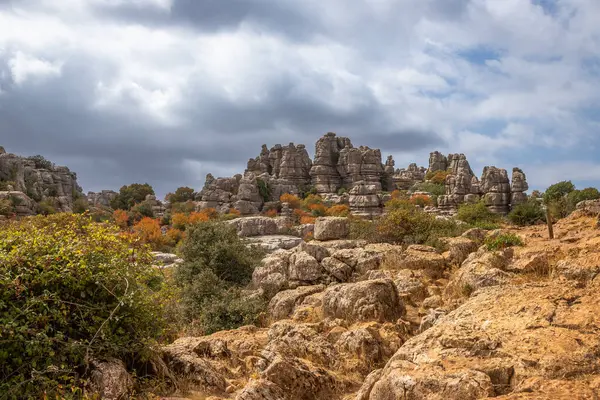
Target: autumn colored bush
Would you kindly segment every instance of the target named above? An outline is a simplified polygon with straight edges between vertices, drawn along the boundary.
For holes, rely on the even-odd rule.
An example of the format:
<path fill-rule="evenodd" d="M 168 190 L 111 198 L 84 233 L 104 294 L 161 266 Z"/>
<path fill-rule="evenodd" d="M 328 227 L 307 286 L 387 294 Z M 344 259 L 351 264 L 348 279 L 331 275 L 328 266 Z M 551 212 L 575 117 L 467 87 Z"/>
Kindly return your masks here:
<path fill-rule="evenodd" d="M 240 216 L 241 214 L 242 213 L 238 210 L 234 208 L 230 208 L 228 212 L 228 214 L 233 215 Z"/>
<path fill-rule="evenodd" d="M 314 203 L 316 204 L 310 204 L 308 208 L 313 216 L 316 217 L 325 216 L 327 212 L 327 208 L 324 204 L 318 203 Z"/>
<path fill-rule="evenodd" d="M 185 237 L 185 232 L 182 231 L 178 229 L 173 228 L 169 228 L 165 234 L 164 239 L 164 244 L 170 247 L 176 247 L 179 242 Z"/>
<path fill-rule="evenodd" d="M 300 219 L 300 224 L 314 224 L 316 221 L 316 217 L 310 216 L 302 216 Z"/>
<path fill-rule="evenodd" d="M 393 199 L 403 199 L 407 200 L 409 197 L 406 191 L 394 190 L 393 192 L 392 190 L 391 197 Z"/>
<path fill-rule="evenodd" d="M 346 217 L 350 215 L 350 210 L 349 206 L 345 205 L 336 205 L 331 207 L 326 210 L 326 215 L 330 216 L 341 217 Z"/>
<path fill-rule="evenodd" d="M 306 210 L 310 210 L 310 206 L 316 204 L 322 204 L 324 201 L 322 197 L 318 195 L 313 194 L 309 194 L 303 201 L 302 199 L 302 208 Z"/>
<path fill-rule="evenodd" d="M 113 212 L 113 219 L 117 225 L 118 226 L 122 229 L 124 230 L 128 228 L 129 222 L 129 216 L 127 212 L 123 210 L 119 209 L 118 209 Z"/>
<path fill-rule="evenodd" d="M 210 214 L 203 211 L 201 212 L 194 212 L 189 214 L 188 219 L 188 224 L 193 224 L 201 222 L 206 222 L 210 220 L 211 220 Z"/>
<path fill-rule="evenodd" d="M 174 228 L 181 230 L 184 230 L 186 225 L 187 225 L 189 220 L 189 216 L 187 214 L 181 213 L 174 213 L 171 218 L 171 222 Z"/>
<path fill-rule="evenodd" d="M 273 218 L 277 216 L 277 210 L 275 209 L 270 209 L 266 211 L 265 210 L 264 215 L 268 217 Z"/>
<path fill-rule="evenodd" d="M 135 237 L 143 243 L 151 246 L 154 250 L 158 250 L 164 243 L 163 237 L 159 221 L 155 219 L 148 217 L 144 217 L 138 222 L 133 226 L 133 232 Z"/>
<path fill-rule="evenodd" d="M 422 207 L 429 206 L 433 205 L 433 202 L 430 196 L 426 195 L 413 195 L 409 200 L 411 204 Z"/>
<path fill-rule="evenodd" d="M 285 193 L 280 196 L 280 202 L 285 203 L 289 203 L 289 204 L 292 209 L 296 209 L 301 207 L 302 203 L 300 199 L 295 195 L 289 193 Z"/>
<path fill-rule="evenodd" d="M 441 185 L 445 185 L 446 178 L 450 173 L 450 171 L 441 170 L 433 173 L 428 173 L 426 177 L 426 180 L 428 180 L 435 184 Z"/>

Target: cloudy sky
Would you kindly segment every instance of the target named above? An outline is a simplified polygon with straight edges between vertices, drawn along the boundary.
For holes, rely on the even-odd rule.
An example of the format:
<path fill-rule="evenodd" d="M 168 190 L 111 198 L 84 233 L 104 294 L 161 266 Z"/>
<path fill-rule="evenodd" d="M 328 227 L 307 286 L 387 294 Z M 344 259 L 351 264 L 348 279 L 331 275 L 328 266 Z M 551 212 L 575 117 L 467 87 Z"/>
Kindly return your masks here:
<path fill-rule="evenodd" d="M 464 152 L 477 172 L 490 163 L 504 168 L 523 167 L 533 188 L 543 189 L 550 183 L 571 178 L 580 187 L 600 184 L 600 0 L 31 0 L 0 0 L 0 143 L 10 152 L 26 155 L 40 154 L 77 172 L 84 190 L 116 189 L 131 182 L 150 182 L 161 195 L 184 184 L 200 190 L 207 172 L 224 177 L 242 171 L 248 158 L 258 155 L 261 143 L 305 143 L 312 153 L 315 141 L 328 130 L 352 138 L 354 144 L 381 148 L 384 154 L 393 154 L 398 168 L 414 161 L 426 165 L 429 151 Z"/>

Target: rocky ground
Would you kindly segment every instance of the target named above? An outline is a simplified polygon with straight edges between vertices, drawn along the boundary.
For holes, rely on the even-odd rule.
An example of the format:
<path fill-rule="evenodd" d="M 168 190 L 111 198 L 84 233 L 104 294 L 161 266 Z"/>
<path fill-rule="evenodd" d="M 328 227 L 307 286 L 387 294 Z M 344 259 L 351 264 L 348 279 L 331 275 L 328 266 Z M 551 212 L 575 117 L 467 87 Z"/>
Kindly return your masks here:
<path fill-rule="evenodd" d="M 502 399 L 596 399 L 600 394 L 600 237 L 596 218 L 577 213 L 555 225 L 556 239 L 548 240 L 545 225 L 511 230 L 524 240 L 526 246 L 491 252 L 481 245 L 484 236 L 499 233 L 471 230 L 461 237 L 448 240 L 448 251 L 444 253 L 422 246 L 399 247 L 388 245 L 374 245 L 344 240 L 304 243 L 290 250 L 278 250 L 267 257 L 254 275 L 253 287 L 272 296 L 268 311 L 268 327 L 245 327 L 204 337 L 181 338 L 163 349 L 163 360 L 186 387 L 196 390 L 186 398 L 256 400 L 335 399 L 377 400 L 398 399 L 476 399 L 490 397 Z"/>

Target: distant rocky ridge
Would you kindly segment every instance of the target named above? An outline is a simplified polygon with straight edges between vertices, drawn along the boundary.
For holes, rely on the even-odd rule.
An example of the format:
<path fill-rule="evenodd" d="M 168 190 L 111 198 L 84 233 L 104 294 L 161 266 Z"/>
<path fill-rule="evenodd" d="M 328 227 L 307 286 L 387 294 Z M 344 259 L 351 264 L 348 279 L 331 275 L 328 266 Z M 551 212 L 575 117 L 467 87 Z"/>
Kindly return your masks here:
<path fill-rule="evenodd" d="M 8 153 L 0 145 L 0 199 L 17 199 L 15 206 L 17 215 L 23 216 L 35 214 L 37 205 L 41 202 L 51 199 L 55 202 L 57 211 L 71 212 L 75 200 L 83 196 L 82 189 L 77 183 L 76 173 L 70 171 L 67 167 L 57 166 L 39 156 L 33 157 L 23 157 Z"/>
<path fill-rule="evenodd" d="M 513 168 L 511 183 L 506 170 L 494 167 L 485 167 L 480 180 L 473 172 L 464 154 L 451 154 L 446 156 L 436 151 L 430 154 L 429 167 L 425 168 L 412 164 L 405 169 L 396 169 L 393 157 L 389 155 L 384 163 L 379 149 L 372 149 L 366 146 L 354 147 L 350 139 L 338 136 L 334 133 L 327 133 L 316 142 L 314 160 L 310 159 L 305 145 L 291 143 L 287 146 L 276 145 L 270 149 L 264 144 L 259 156 L 249 160 L 245 172 L 228 178 L 216 178 L 209 173 L 204 188 L 198 193 L 199 208 L 214 208 L 223 213 L 233 208 L 245 215 L 258 214 L 263 208 L 272 206 L 283 193 L 302 194 L 310 191 L 316 193 L 337 204 L 348 204 L 354 214 L 373 216 L 381 213 L 386 193 L 395 190 L 408 190 L 416 184 L 425 182 L 427 174 L 442 171 L 449 171 L 445 183 L 445 194 L 438 199 L 439 209 L 451 212 L 463 203 L 482 200 L 491 211 L 502 214 L 509 212 L 511 207 L 526 201 L 528 186 L 525 175 L 521 169 Z"/>

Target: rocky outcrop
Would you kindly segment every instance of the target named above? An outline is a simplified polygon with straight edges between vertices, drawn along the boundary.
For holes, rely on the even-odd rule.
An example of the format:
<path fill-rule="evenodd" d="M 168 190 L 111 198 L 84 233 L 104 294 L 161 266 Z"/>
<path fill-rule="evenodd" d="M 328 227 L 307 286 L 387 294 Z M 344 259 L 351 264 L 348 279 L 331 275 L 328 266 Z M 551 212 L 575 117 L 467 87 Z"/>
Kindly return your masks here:
<path fill-rule="evenodd" d="M 83 197 L 82 190 L 77 183 L 76 174 L 70 171 L 67 167 L 57 166 L 39 156 L 27 158 L 4 152 L 0 152 L 0 185 L 4 187 L 0 189 L 25 193 L 27 197 L 37 203 L 44 201 L 52 202 L 57 211 L 71 212 L 76 198 Z"/>
<path fill-rule="evenodd" d="M 100 398 L 108 400 L 118 400 L 128 398 L 134 387 L 134 382 L 132 378 L 129 374 L 123 362 L 115 359 L 111 359 L 107 361 L 92 360 L 91 364 L 92 370 L 90 376 L 90 393 L 100 396 Z"/>
<path fill-rule="evenodd" d="M 88 202 L 90 206 L 110 208 L 111 206 L 111 202 L 118 196 L 117 192 L 110 190 L 103 190 L 100 192 L 88 192 L 86 197 Z"/>
<path fill-rule="evenodd" d="M 435 152 L 430 153 L 429 164 L 427 171 L 427 173 L 434 173 L 440 171 L 446 171 L 448 168 L 448 158 L 436 150 Z"/>
<path fill-rule="evenodd" d="M 394 187 L 392 189 L 408 190 L 416 184 L 424 181 L 426 173 L 426 169 L 422 167 L 418 167 L 416 163 L 411 163 L 407 169 L 397 169 L 392 178 Z"/>
<path fill-rule="evenodd" d="M 481 191 L 485 194 L 483 198 L 486 206 L 493 212 L 501 214 L 506 214 L 510 210 L 511 194 L 511 185 L 506 170 L 493 167 L 485 167 L 483 173 L 481 180 Z"/>
<path fill-rule="evenodd" d="M 347 218 L 341 217 L 321 217 L 316 220 L 315 226 L 314 237 L 317 240 L 328 240 L 343 239 L 347 237 L 349 233 L 349 222 Z"/>
<path fill-rule="evenodd" d="M 368 218 L 382 214 L 383 210 L 383 204 L 379 192 L 380 194 L 379 186 L 374 184 L 369 184 L 361 181 L 356 183 L 349 193 L 349 203 L 350 209 L 353 215 L 364 216 Z"/>
<path fill-rule="evenodd" d="M 36 203 L 25 194 L 25 193 L 17 191 L 0 191 L 0 200 L 8 200 L 12 206 L 13 211 L 14 209 L 14 214 L 20 217 L 34 215 L 36 212 Z"/>
<path fill-rule="evenodd" d="M 530 188 L 527 182 L 525 173 L 521 169 L 517 168 L 513 168 L 511 186 L 511 207 L 527 202 L 527 195 L 525 192 Z"/>

